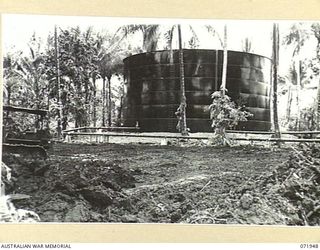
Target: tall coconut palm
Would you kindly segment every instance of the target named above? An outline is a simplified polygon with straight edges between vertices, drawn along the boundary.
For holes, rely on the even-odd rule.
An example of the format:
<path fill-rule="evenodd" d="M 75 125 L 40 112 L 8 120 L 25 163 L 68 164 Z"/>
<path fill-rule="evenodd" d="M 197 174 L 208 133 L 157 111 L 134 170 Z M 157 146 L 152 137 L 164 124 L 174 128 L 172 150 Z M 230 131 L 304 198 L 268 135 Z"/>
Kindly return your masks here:
<path fill-rule="evenodd" d="M 296 130 L 300 130 L 300 98 L 301 86 L 302 88 L 301 79 L 301 60 L 299 59 L 295 62 L 296 74 L 296 83 L 297 81 L 296 88 L 296 94 L 297 112 L 296 129 Z"/>
<path fill-rule="evenodd" d="M 247 37 L 243 40 L 242 41 L 242 51 L 248 53 L 252 53 L 252 44 L 249 38 Z"/>
<path fill-rule="evenodd" d="M 34 33 L 28 45 L 29 51 L 30 53 L 26 56 L 20 56 L 15 63 L 16 67 L 14 74 L 17 78 L 17 83 L 21 91 L 20 99 L 18 105 L 23 106 L 29 107 L 37 109 L 44 108 L 46 105 L 45 99 L 47 98 L 45 91 L 47 88 L 47 83 L 44 70 L 45 58 L 44 54 L 40 51 L 41 43 L 36 37 Z M 35 121 L 35 127 L 38 128 L 40 123 L 39 116 Z M 9 87 L 9 100 L 11 97 L 11 91 Z"/>
<path fill-rule="evenodd" d="M 121 42 L 131 34 L 135 33 L 144 29 L 139 25 L 128 25 L 124 26 L 121 26 L 115 33 L 113 37 L 109 37 L 107 33 L 105 36 L 98 35 L 99 51 L 99 59 L 98 68 L 99 74 L 102 79 L 103 83 L 102 90 L 102 120 L 101 124 L 104 128 L 107 123 L 110 127 L 112 123 L 111 118 L 111 111 L 112 105 L 111 96 L 111 79 L 114 74 L 120 72 L 122 64 L 121 57 L 122 57 L 119 53 L 118 54 Z M 115 59 L 116 63 L 114 66 L 114 60 Z"/>
<path fill-rule="evenodd" d="M 320 61 L 320 24 L 318 23 L 314 23 L 313 25 L 312 23 L 311 29 L 313 33 L 317 40 L 317 60 Z M 319 80 L 317 92 L 317 130 L 320 130 L 320 78 Z M 319 74 L 319 71 L 316 72 Z"/>
<path fill-rule="evenodd" d="M 293 97 L 292 88 L 293 84 L 293 71 L 291 67 L 290 67 L 289 71 L 289 75 L 286 77 L 288 89 L 287 94 L 288 96 L 287 101 L 286 114 L 286 118 L 287 124 L 289 124 L 291 117 L 291 109 Z"/>
<path fill-rule="evenodd" d="M 219 33 L 215 30 L 213 26 L 207 25 L 206 26 L 207 31 L 215 37 L 218 38 L 218 39 L 223 50 L 223 64 L 222 79 L 220 87 L 220 91 L 221 90 L 224 96 L 227 89 L 226 87 L 227 67 L 228 54 L 227 45 L 228 36 L 227 31 L 227 26 L 225 23 L 224 28 L 223 40 L 220 36 Z M 218 60 L 218 53 L 216 50 L 216 54 L 215 61 L 217 62 Z M 216 81 L 215 84 L 215 89 L 217 89 L 218 85 Z M 216 72 L 218 69 L 217 64 L 216 62 Z M 217 82 L 217 78 L 216 76 L 216 80 Z"/>
<path fill-rule="evenodd" d="M 92 114 L 93 126 L 96 127 L 97 125 L 97 88 L 96 81 L 99 76 L 96 72 L 92 74 L 93 93 L 92 108 Z"/>
<path fill-rule="evenodd" d="M 18 61 L 19 61 L 18 58 L 21 57 L 22 52 L 15 54 L 8 54 L 4 56 L 3 61 L 3 89 L 5 101 L 6 106 L 7 105 L 11 105 L 12 100 L 12 96 L 19 88 L 19 84 L 21 88 L 22 87 L 20 81 L 22 81 L 24 77 L 21 77 L 21 70 L 22 70 L 21 66 Z"/>
<path fill-rule="evenodd" d="M 225 25 L 224 28 L 224 38 L 223 55 L 223 65 L 222 80 L 221 89 L 224 96 L 225 94 L 226 89 L 226 85 L 227 67 L 228 52 L 227 47 L 227 25 Z"/>
<path fill-rule="evenodd" d="M 99 74 L 102 79 L 103 83 L 102 92 L 102 124 L 103 128 L 107 123 L 110 127 L 112 124 L 112 101 L 111 80 L 113 75 L 120 74 L 122 70 L 122 66 L 123 64 L 122 59 L 126 54 L 125 50 L 119 46 L 113 46 L 110 50 L 110 45 L 108 48 L 109 43 L 114 43 L 115 37 L 111 38 L 107 36 L 99 36 L 97 40 L 100 40 L 101 46 L 99 46 L 99 55 L 98 70 Z"/>
<path fill-rule="evenodd" d="M 183 56 L 182 39 L 181 30 L 181 26 L 179 23 L 178 27 L 178 31 L 179 51 L 179 68 L 180 76 L 179 74 L 180 88 L 180 96 L 181 94 L 180 103 L 180 107 L 179 107 L 181 114 L 181 120 L 180 131 L 182 135 L 188 135 L 187 127 L 186 114 L 186 110 L 187 104 L 185 92 L 185 84 L 184 65 Z"/>
<path fill-rule="evenodd" d="M 285 77 L 286 81 L 287 93 L 288 97 L 287 99 L 286 116 L 286 120 L 288 125 L 291 119 L 291 110 L 293 98 L 294 97 L 293 92 L 297 90 L 298 89 L 293 87 L 297 85 L 297 76 L 295 68 L 295 64 L 293 63 L 290 67 L 287 76 Z M 298 96 L 296 92 L 296 97 Z"/>
<path fill-rule="evenodd" d="M 296 83 L 296 94 L 297 112 L 296 129 L 300 129 L 300 94 L 302 86 L 303 76 L 301 73 L 301 64 L 302 58 L 301 51 L 306 42 L 310 36 L 308 29 L 303 23 L 298 23 L 291 26 L 289 34 L 284 38 L 284 44 L 287 45 L 293 45 L 292 60 L 294 61 L 294 65 L 293 70 L 295 71 L 294 73 L 296 77 L 295 81 Z"/>
<path fill-rule="evenodd" d="M 273 40 L 272 53 L 273 65 L 272 63 L 273 71 L 273 86 L 272 90 L 273 110 L 273 116 L 274 128 L 275 136 L 276 138 L 280 138 L 280 133 L 278 117 L 277 95 L 278 75 L 279 55 L 279 24 L 275 23 L 273 25 Z"/>
<path fill-rule="evenodd" d="M 316 109 L 317 111 L 317 116 L 316 114 L 317 120 L 317 130 L 320 130 L 320 79 L 319 81 L 317 91 L 317 107 L 316 105 L 317 109 Z"/>
<path fill-rule="evenodd" d="M 57 89 L 58 93 L 57 97 L 58 109 L 57 130 L 57 136 L 59 140 L 61 138 L 62 128 L 62 118 L 63 118 L 61 101 L 60 76 L 60 67 L 59 52 L 58 37 L 57 26 L 55 26 L 54 31 L 54 48 L 55 52 L 56 80 Z"/>
<path fill-rule="evenodd" d="M 185 85 L 184 62 L 184 56 L 182 42 L 182 38 L 181 25 L 179 24 L 171 27 L 171 29 L 167 31 L 166 35 L 167 39 L 168 46 L 170 51 L 170 61 L 171 69 L 174 69 L 173 64 L 174 64 L 173 57 L 173 52 L 172 48 L 173 36 L 174 30 L 177 29 L 178 33 L 177 32 L 178 38 L 179 63 L 179 71 L 180 93 L 180 104 L 176 112 L 175 113 L 178 119 L 177 129 L 183 135 L 188 135 L 187 120 L 186 114 L 187 102 L 185 91 Z M 188 26 L 188 27 L 192 33 L 192 36 L 190 41 L 192 41 L 192 46 L 196 46 L 197 48 L 197 44 L 199 40 L 196 33 L 192 27 L 193 26 Z"/>
<path fill-rule="evenodd" d="M 91 80 L 93 72 L 95 72 L 97 67 L 96 50 L 96 44 L 89 28 L 86 32 L 81 32 L 80 27 L 74 28 L 60 29 L 56 39 L 50 36 L 48 40 L 52 41 L 51 45 L 56 44 L 57 50 L 54 46 L 50 46 L 47 51 L 46 70 L 46 74 L 49 81 L 59 75 L 60 84 L 57 84 L 58 78 L 55 82 L 55 86 L 51 86 L 51 96 L 58 100 L 55 111 L 59 114 L 63 129 L 67 126 L 69 118 L 73 117 L 76 127 L 87 126 L 90 120 L 92 95 L 94 87 Z M 57 68 L 57 58 L 59 64 Z M 57 74 L 57 69 L 59 69 L 59 74 Z M 58 57 L 56 51 L 58 51 Z"/>

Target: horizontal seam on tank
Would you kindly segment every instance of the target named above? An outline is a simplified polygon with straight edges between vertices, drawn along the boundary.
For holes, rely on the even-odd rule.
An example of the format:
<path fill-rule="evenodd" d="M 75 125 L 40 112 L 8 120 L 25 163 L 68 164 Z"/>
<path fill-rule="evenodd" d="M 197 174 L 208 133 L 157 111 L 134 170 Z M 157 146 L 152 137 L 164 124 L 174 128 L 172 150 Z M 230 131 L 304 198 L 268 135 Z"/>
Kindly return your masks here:
<path fill-rule="evenodd" d="M 159 118 L 153 117 L 149 117 L 144 118 L 140 118 L 139 120 L 156 120 L 160 119 L 167 120 L 178 120 L 174 117 L 164 118 L 157 117 Z M 187 121 L 188 119 L 191 120 L 197 120 L 212 121 L 211 119 L 207 118 L 202 118 L 192 117 L 194 118 L 187 117 Z M 249 120 L 244 122 L 264 122 L 271 123 L 270 121 L 264 120 Z M 135 118 L 130 118 L 133 119 Z"/>
<path fill-rule="evenodd" d="M 130 82 L 145 80 L 154 80 L 171 79 L 179 79 L 180 77 L 178 76 L 176 77 L 162 77 L 152 78 L 148 78 L 144 77 L 143 79 L 139 78 L 141 79 L 130 79 Z M 235 79 L 242 80 L 240 79 L 251 81 L 257 83 L 261 83 L 266 85 L 270 85 L 270 83 L 260 81 L 256 81 L 248 79 L 239 78 L 229 77 L 227 76 L 228 79 Z M 186 76 L 183 78 L 209 78 L 214 79 L 217 77 L 211 77 L 195 76 Z M 220 77 L 218 77 L 218 79 L 223 79 Z"/>
<path fill-rule="evenodd" d="M 139 104 L 133 105 L 137 107 L 142 106 L 167 106 L 180 105 L 180 103 L 172 103 L 168 104 Z M 244 106 L 247 108 L 257 109 L 270 110 L 270 108 L 260 107 Z M 194 106 L 196 105 L 201 106 L 210 106 L 210 104 L 197 104 L 189 103 L 189 105 Z"/>
<path fill-rule="evenodd" d="M 171 91 L 165 90 L 157 90 L 155 91 L 136 91 L 138 92 L 145 95 L 151 93 L 163 92 L 166 93 L 179 93 L 182 91 L 178 90 L 169 90 Z M 236 92 L 228 91 L 229 93 L 246 94 L 251 95 L 260 96 L 268 98 L 270 98 L 269 95 L 258 94 L 242 92 Z M 214 91 L 215 90 L 209 91 L 210 90 L 206 91 L 190 90 L 185 90 L 185 93 L 209 93 L 207 92 L 213 93 Z"/>
<path fill-rule="evenodd" d="M 178 63 L 172 63 L 174 64 L 169 63 L 163 64 L 156 63 L 152 64 L 143 64 L 136 66 L 130 66 L 130 69 L 127 69 L 127 71 L 138 69 L 143 67 L 147 67 L 164 66 L 168 66 L 173 65 L 180 66 L 180 64 Z M 228 64 L 228 66 L 237 67 L 237 68 L 256 69 L 262 71 L 267 70 L 265 67 L 261 68 L 253 66 L 242 66 L 238 64 Z M 199 65 L 211 65 L 216 66 L 216 63 L 202 63 Z M 198 65 L 198 63 L 184 63 L 184 65 Z M 222 66 L 222 63 L 219 63 L 217 64 Z M 271 69 L 271 66 L 270 67 Z"/>

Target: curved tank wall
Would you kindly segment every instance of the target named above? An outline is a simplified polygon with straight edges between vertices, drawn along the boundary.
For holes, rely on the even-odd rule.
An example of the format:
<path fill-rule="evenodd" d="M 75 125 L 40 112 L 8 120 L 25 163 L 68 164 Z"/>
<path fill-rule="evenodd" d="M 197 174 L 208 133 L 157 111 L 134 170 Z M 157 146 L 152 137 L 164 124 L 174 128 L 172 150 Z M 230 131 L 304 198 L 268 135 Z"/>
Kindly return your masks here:
<path fill-rule="evenodd" d="M 128 57 L 124 61 L 126 88 L 126 108 L 124 112 L 124 125 L 135 127 L 137 120 L 142 131 L 160 131 L 177 132 L 176 128 L 177 120 L 175 114 L 180 102 L 179 68 L 178 51 L 174 49 L 172 57 L 169 51 L 157 51 L 139 54 Z M 237 128 L 243 130 L 270 130 L 270 113 L 269 90 L 271 74 L 271 60 L 265 57 L 249 53 L 228 51 L 227 83 L 228 94 L 235 102 L 244 104 L 253 115 L 249 121 L 240 123 Z M 222 74 L 223 50 L 208 50 L 184 49 L 184 60 L 185 84 L 187 103 L 187 125 L 191 132 L 208 132 L 212 131 L 209 115 L 208 106 L 211 102 L 211 94 L 220 87 Z"/>

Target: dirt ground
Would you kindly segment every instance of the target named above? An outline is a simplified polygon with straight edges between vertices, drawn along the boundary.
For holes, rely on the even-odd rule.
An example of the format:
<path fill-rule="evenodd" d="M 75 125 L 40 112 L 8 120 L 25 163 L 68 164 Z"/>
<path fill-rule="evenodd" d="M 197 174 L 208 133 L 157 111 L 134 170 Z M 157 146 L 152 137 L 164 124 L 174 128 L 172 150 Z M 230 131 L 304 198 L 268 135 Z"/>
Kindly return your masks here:
<path fill-rule="evenodd" d="M 137 223 L 193 223 L 238 224 L 279 224 L 294 225 L 300 223 L 293 207 L 288 206 L 287 202 L 272 193 L 271 181 L 261 182 L 260 180 L 272 175 L 274 168 L 285 161 L 289 155 L 289 149 L 268 148 L 260 146 L 247 146 L 227 148 L 219 148 L 207 146 L 194 146 L 184 147 L 171 145 L 167 146 L 140 144 L 73 144 L 61 143 L 53 145 L 46 160 L 28 158 L 21 155 L 4 153 L 3 160 L 12 170 L 14 179 L 6 188 L 8 193 L 30 194 L 30 199 L 16 201 L 15 205 L 19 208 L 29 209 L 37 213 L 43 222 L 114 222 Z"/>

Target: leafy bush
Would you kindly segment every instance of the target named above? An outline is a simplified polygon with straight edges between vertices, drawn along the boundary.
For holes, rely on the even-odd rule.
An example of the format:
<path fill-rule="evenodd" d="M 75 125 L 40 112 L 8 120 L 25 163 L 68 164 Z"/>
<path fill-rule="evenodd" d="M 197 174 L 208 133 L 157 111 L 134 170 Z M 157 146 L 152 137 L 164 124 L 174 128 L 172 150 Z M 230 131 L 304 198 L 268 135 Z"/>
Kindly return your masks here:
<path fill-rule="evenodd" d="M 300 122 L 298 122 L 298 115 L 292 116 L 291 116 L 289 120 L 286 119 L 282 121 L 282 126 L 286 128 L 287 130 L 292 131 L 298 131 L 296 130 L 305 131 L 312 131 L 317 129 L 317 108 L 314 106 L 310 106 L 302 109 L 301 110 L 299 114 Z"/>
<path fill-rule="evenodd" d="M 225 130 L 228 128 L 232 128 L 236 126 L 240 121 L 247 121 L 247 117 L 253 116 L 252 114 L 244 110 L 245 106 L 237 106 L 231 99 L 227 94 L 223 95 L 221 91 L 216 91 L 211 95 L 212 103 L 209 107 L 210 114 L 210 118 L 212 121 L 212 125 L 211 125 L 215 132 L 214 138 L 215 144 L 230 145 L 229 139 L 227 141 Z"/>
<path fill-rule="evenodd" d="M 29 130 L 34 130 L 35 119 L 32 115 L 24 113 L 14 112 L 10 112 L 12 113 L 8 115 L 4 114 L 4 136 L 12 137 L 17 138 L 21 138 L 24 132 Z"/>

